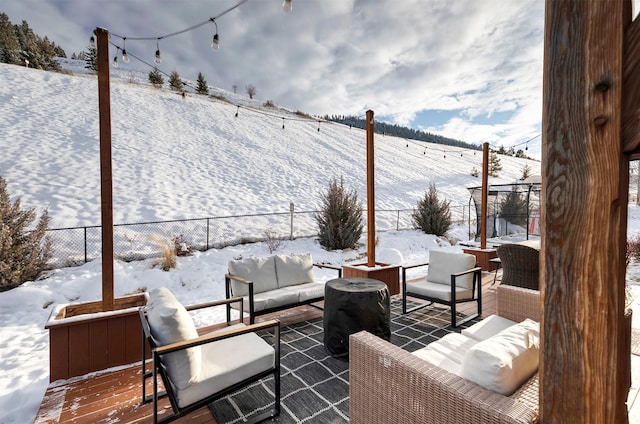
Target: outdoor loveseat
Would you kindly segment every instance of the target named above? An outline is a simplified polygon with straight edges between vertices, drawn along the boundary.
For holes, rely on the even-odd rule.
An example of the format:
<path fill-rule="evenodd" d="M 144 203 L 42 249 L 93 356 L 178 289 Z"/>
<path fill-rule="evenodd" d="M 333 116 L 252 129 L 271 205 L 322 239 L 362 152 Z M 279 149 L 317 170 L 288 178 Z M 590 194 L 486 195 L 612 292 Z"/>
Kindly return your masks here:
<path fill-rule="evenodd" d="M 225 286 L 226 298 L 243 297 L 244 312 L 249 313 L 250 323 L 255 323 L 255 316 L 269 313 L 306 304 L 311 304 L 324 300 L 325 283 L 316 282 L 313 273 L 313 266 L 338 270 L 338 276 L 341 276 L 341 268 L 336 266 L 324 264 L 314 264 L 311 255 L 305 253 L 295 254 L 277 255 L 265 257 L 252 257 L 229 261 L 228 266 L 228 272 L 225 276 Z M 227 307 L 227 322 L 231 320 L 230 307 Z"/>
<path fill-rule="evenodd" d="M 498 372 L 498 377 L 491 379 L 489 385 L 507 383 L 518 383 L 514 393 L 502 394 L 466 379 L 450 371 L 456 365 L 451 362 L 468 360 L 462 357 L 472 343 L 463 337 L 496 337 L 496 330 L 509 331 L 505 326 L 504 318 L 519 323 L 528 318 L 539 323 L 541 311 L 540 292 L 528 289 L 501 285 L 497 289 L 497 318 L 486 319 L 466 330 L 467 335 L 452 333 L 429 345 L 432 350 L 423 353 L 442 365 L 436 365 L 420 357 L 420 351 L 411 353 L 369 333 L 363 331 L 350 336 L 350 422 L 354 424 L 371 423 L 453 423 L 457 424 L 488 423 L 537 423 L 539 419 L 537 361 L 533 374 L 522 383 Z M 527 322 L 530 328 L 519 333 L 527 345 L 535 343 L 531 322 Z M 537 355 L 527 349 L 525 369 L 519 378 L 531 372 L 531 360 L 537 360 Z M 436 345 L 451 335 L 450 343 Z M 513 359 L 514 369 L 520 361 Z M 481 360 L 487 360 L 486 351 Z"/>

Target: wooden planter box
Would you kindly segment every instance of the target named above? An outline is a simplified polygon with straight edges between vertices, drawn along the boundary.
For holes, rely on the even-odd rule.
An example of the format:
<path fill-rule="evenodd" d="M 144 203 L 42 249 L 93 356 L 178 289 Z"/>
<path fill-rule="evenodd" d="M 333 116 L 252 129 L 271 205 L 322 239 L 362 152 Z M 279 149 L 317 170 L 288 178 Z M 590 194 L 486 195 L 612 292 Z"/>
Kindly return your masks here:
<path fill-rule="evenodd" d="M 498 265 L 496 263 L 490 262 L 490 259 L 497 258 L 497 249 L 489 249 L 471 248 L 463 249 L 463 252 L 466 253 L 473 254 L 476 258 L 477 263 L 482 269 L 482 271 L 492 271 L 496 270 Z"/>
<path fill-rule="evenodd" d="M 400 265 L 392 265 L 376 262 L 376 267 L 368 267 L 366 263 L 362 264 L 347 265 L 343 265 L 343 277 L 347 278 L 351 277 L 370 278 L 384 282 L 388 287 L 390 295 L 394 295 L 400 293 Z"/>
<path fill-rule="evenodd" d="M 141 360 L 142 350 L 142 329 L 138 311 L 139 307 L 145 305 L 147 301 L 146 293 L 115 299 L 115 311 L 103 312 L 101 301 L 69 305 L 58 305 L 54 307 L 45 326 L 49 331 L 50 345 L 50 382 L 86 374 L 116 366 L 133 363 Z"/>

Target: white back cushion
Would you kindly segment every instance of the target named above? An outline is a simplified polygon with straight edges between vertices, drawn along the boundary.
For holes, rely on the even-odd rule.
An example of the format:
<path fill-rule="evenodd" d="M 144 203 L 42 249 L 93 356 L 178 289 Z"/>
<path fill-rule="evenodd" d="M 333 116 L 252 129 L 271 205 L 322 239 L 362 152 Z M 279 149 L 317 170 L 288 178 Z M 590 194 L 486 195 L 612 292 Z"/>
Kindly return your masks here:
<path fill-rule="evenodd" d="M 229 262 L 228 267 L 229 273 L 250 280 L 254 282 L 254 293 L 259 293 L 271 290 L 277 289 L 278 285 L 275 267 L 275 261 L 273 256 L 267 257 L 251 257 L 238 260 L 233 260 Z M 234 296 L 248 296 L 248 285 L 231 280 L 231 284 Z"/>
<path fill-rule="evenodd" d="M 469 349 L 464 358 L 462 366 L 462 377 L 503 395 L 508 396 L 514 392 L 537 371 L 539 362 L 539 324 L 532 320 L 528 319 L 520 323 L 516 324 L 485 340 L 479 342 Z"/>
<path fill-rule="evenodd" d="M 429 255 L 429 264 L 428 268 L 427 281 L 440 284 L 451 285 L 451 274 L 468 270 L 475 267 L 476 260 L 474 255 L 463 253 L 449 252 L 434 250 L 430 250 Z M 456 286 L 468 289 L 473 289 L 473 273 L 456 278 Z"/>
<path fill-rule="evenodd" d="M 280 288 L 298 284 L 311 283 L 315 282 L 313 272 L 313 264 L 311 254 L 306 253 L 298 254 L 293 254 L 287 255 L 275 255 L 275 266 L 278 283 Z"/>
<path fill-rule="evenodd" d="M 149 292 L 149 299 L 145 307 L 151 332 L 160 347 L 165 345 L 199 337 L 191 317 L 184 307 L 167 288 L 162 287 Z M 193 347 L 188 349 L 171 353 L 164 355 L 163 360 L 167 367 L 167 371 L 171 380 L 177 389 L 183 389 L 198 380 L 201 363 L 201 352 L 200 347 Z"/>

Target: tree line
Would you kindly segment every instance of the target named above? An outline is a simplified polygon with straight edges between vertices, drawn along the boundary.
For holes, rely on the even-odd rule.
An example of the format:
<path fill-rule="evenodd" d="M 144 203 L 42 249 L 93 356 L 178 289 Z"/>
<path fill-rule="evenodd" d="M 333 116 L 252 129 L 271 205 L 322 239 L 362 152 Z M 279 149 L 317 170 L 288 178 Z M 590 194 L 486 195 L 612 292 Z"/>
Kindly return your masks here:
<path fill-rule="evenodd" d="M 8 17 L 5 13 L 0 13 L 0 62 L 9 64 L 22 65 L 38 69 L 53 71 L 60 71 L 62 66 L 53 58 L 58 57 L 66 57 L 65 51 L 54 42 L 49 40 L 47 36 L 43 37 L 38 36 L 30 27 L 27 21 L 23 20 L 21 24 L 12 24 Z"/>

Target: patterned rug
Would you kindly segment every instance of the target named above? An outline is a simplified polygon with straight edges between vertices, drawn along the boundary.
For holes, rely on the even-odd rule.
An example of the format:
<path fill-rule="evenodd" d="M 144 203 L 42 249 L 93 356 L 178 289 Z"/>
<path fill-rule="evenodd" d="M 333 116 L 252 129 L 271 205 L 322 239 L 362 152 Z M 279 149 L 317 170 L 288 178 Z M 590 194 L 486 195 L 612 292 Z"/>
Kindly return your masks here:
<path fill-rule="evenodd" d="M 326 350 L 323 343 L 323 327 L 322 318 L 313 319 L 281 328 L 281 415 L 270 422 L 285 423 L 347 423 L 349 407 L 349 368 L 348 357 L 334 359 Z M 450 325 L 450 310 L 431 306 L 406 315 L 401 315 L 402 305 L 401 298 L 395 296 L 391 303 L 391 343 L 411 352 L 421 348 L 450 332 L 472 325 L 477 319 L 471 321 L 454 330 Z M 258 414 L 272 407 L 274 385 L 273 378 L 266 378 L 211 404 L 210 408 L 219 423 L 242 423 L 253 415 Z M 255 409 L 257 405 L 262 405 L 262 409 Z M 418 304 L 408 302 L 410 307 Z"/>

